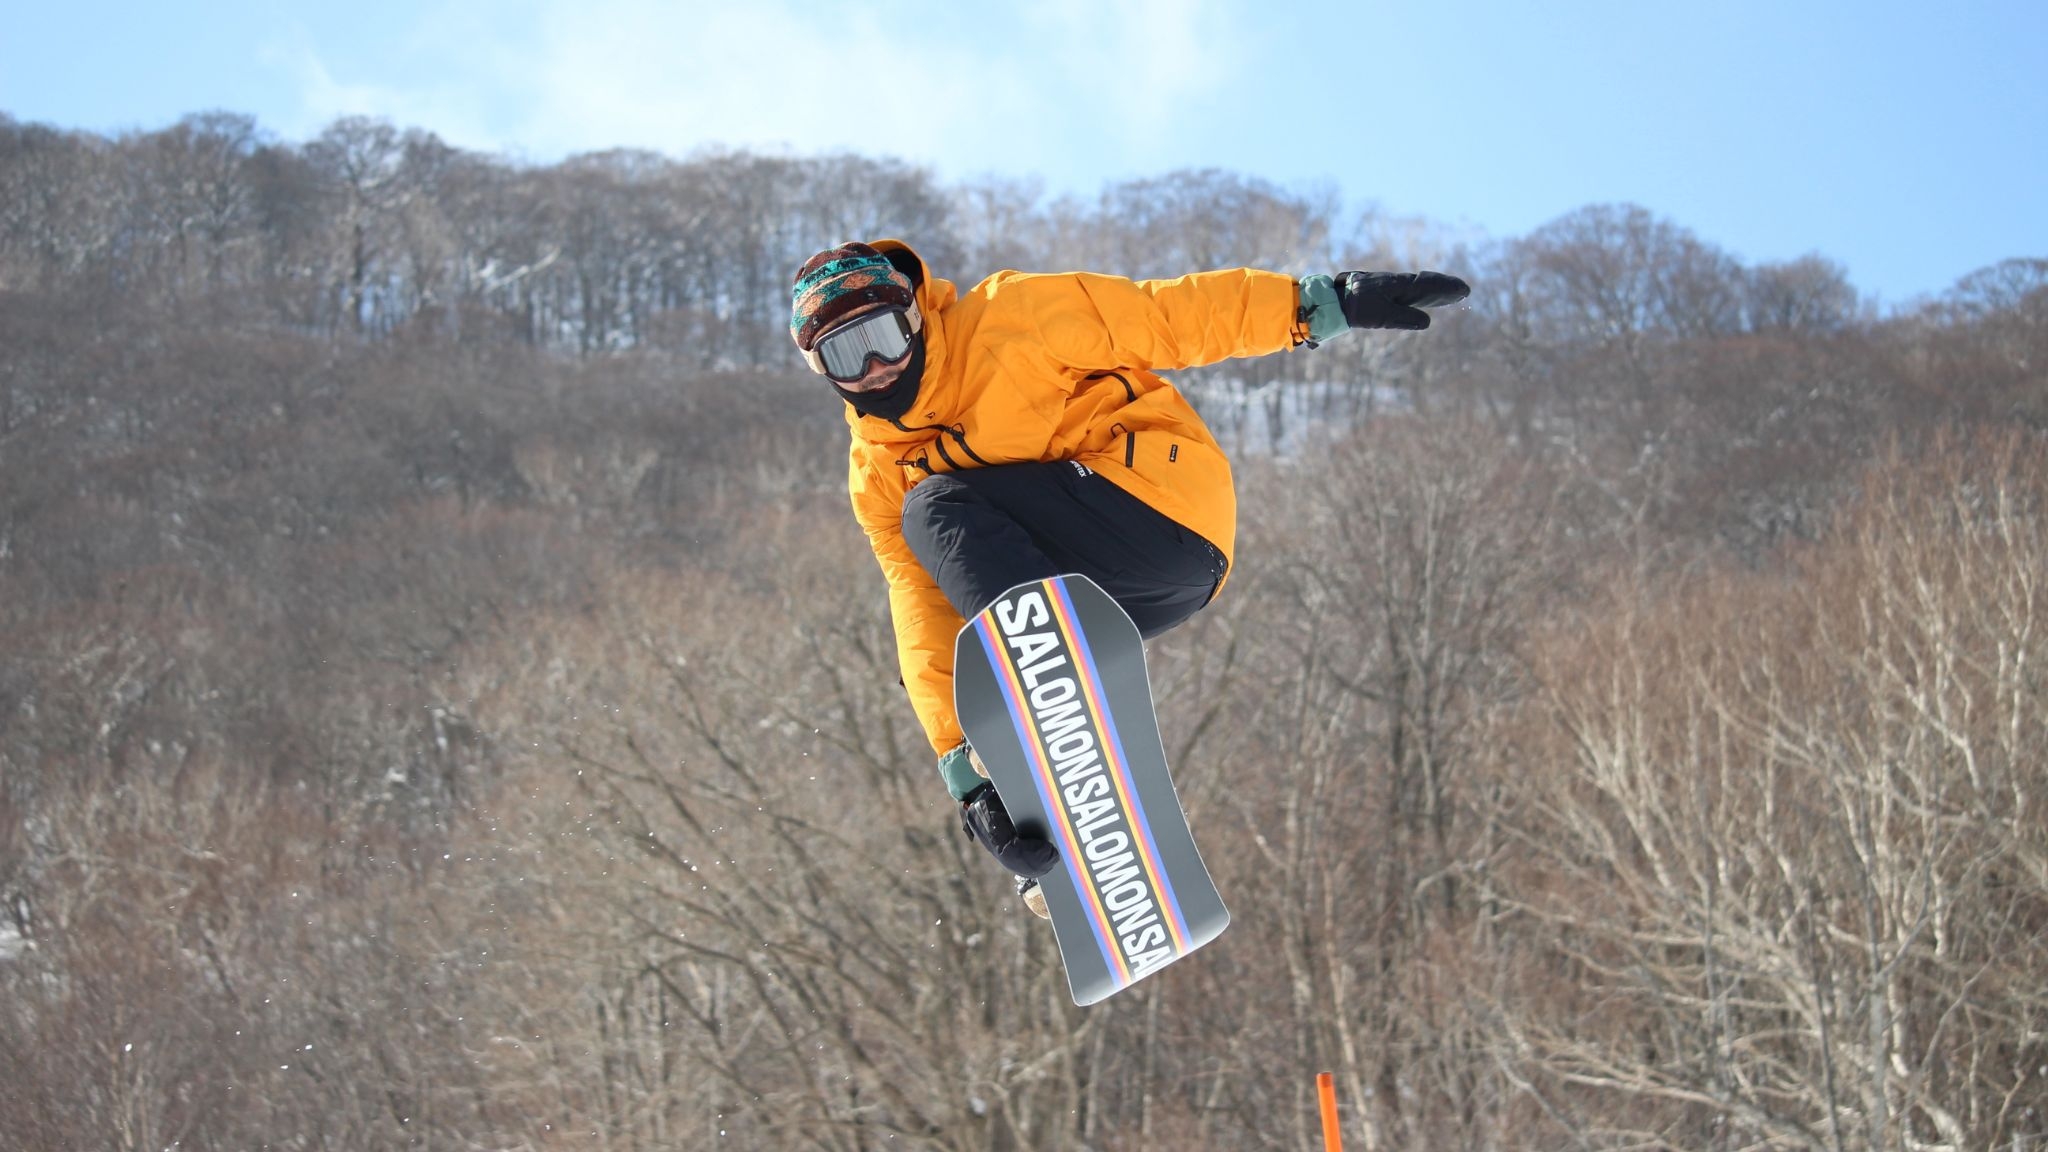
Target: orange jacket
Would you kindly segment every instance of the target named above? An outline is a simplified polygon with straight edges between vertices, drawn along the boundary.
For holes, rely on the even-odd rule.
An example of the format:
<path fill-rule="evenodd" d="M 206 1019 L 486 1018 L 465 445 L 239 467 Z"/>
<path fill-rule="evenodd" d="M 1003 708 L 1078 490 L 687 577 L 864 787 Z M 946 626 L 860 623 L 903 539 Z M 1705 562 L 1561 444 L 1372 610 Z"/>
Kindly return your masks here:
<path fill-rule="evenodd" d="M 927 475 L 968 467 L 1076 459 L 1231 556 L 1237 515 L 1229 463 L 1188 400 L 1156 373 L 1290 348 L 1306 337 L 1296 322 L 1298 287 L 1289 275 L 1245 269 L 1199 273 L 1172 280 L 1136 281 L 1105 275 L 996 273 L 961 297 L 951 282 L 934 278 L 905 243 L 881 239 L 873 245 L 896 260 L 914 259 L 926 352 L 921 386 L 912 410 L 894 423 L 846 409 L 851 435 L 849 486 L 852 504 L 887 579 L 903 681 L 935 751 L 943 753 L 964 740 L 952 704 L 953 643 L 964 622 L 913 554 L 901 533 L 901 507 L 910 488 Z"/>

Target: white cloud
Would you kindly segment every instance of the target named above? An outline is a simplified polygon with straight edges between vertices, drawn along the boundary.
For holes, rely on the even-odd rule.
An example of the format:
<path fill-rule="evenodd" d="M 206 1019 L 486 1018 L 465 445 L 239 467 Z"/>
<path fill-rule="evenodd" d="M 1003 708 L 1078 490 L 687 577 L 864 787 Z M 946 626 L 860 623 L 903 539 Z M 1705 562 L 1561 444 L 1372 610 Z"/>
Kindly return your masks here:
<path fill-rule="evenodd" d="M 613 0 L 545 4 L 533 12 L 487 8 L 471 0 L 443 0 L 391 41 L 418 78 L 368 80 L 339 73 L 332 56 L 300 42 L 287 50 L 313 128 L 343 114 L 369 114 L 436 131 L 455 144 L 548 157 L 612 147 L 641 147 L 679 156 L 706 145 L 897 156 L 957 175 L 986 171 L 1059 174 L 1092 164 L 1130 171 L 1172 163 L 1177 143 L 1202 130 L 1202 104 L 1222 100 L 1242 82 L 1232 64 L 1235 17 L 1220 0 L 1050 0 L 1013 15 L 918 1 L 866 7 L 773 0 L 735 5 Z"/>
<path fill-rule="evenodd" d="M 427 129 L 460 146 L 486 150 L 509 150 L 514 144 L 492 128 L 485 117 L 479 116 L 472 90 L 447 78 L 407 85 L 340 79 L 303 27 L 294 27 L 289 34 L 268 41 L 259 48 L 259 62 L 291 77 L 298 90 L 298 106 L 273 127 L 289 140 L 308 140 L 339 117 L 366 116 L 386 119 L 401 127 Z"/>
<path fill-rule="evenodd" d="M 1157 139 L 1178 137 L 1197 119 L 1192 106 L 1226 92 L 1242 67 L 1234 63 L 1245 46 L 1235 34 L 1233 14 L 1218 0 L 1058 0 L 1035 7 L 1036 17 L 1048 27 L 1072 80 L 1093 89 L 1099 109 L 1111 116 L 1125 145 L 1142 148 Z"/>
<path fill-rule="evenodd" d="M 324 123 L 340 116 L 386 114 L 375 107 L 388 101 L 360 85 L 347 85 L 337 82 L 301 29 L 295 28 L 290 36 L 265 43 L 259 50 L 259 61 L 267 67 L 288 74 L 299 89 L 299 109 L 276 127 L 290 138 L 304 138 L 316 132 Z"/>

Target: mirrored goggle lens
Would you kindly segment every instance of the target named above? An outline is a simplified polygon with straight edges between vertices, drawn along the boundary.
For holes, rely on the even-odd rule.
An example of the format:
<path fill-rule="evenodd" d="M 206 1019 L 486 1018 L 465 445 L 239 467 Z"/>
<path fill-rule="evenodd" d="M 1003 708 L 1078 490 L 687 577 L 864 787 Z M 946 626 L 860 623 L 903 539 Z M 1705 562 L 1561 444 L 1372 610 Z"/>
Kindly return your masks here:
<path fill-rule="evenodd" d="M 831 332 L 818 341 L 816 348 L 828 376 L 843 383 L 857 380 L 865 373 L 867 361 L 872 357 L 886 364 L 896 362 L 908 352 L 912 333 L 907 315 L 901 309 L 870 314 Z"/>

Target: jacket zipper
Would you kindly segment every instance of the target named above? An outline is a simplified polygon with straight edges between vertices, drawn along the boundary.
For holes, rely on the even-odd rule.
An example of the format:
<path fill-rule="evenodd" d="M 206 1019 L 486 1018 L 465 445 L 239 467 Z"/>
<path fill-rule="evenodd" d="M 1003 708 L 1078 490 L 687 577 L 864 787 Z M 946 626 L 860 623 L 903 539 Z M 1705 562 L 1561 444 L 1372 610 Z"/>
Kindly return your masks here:
<path fill-rule="evenodd" d="M 907 432 L 936 431 L 944 434 L 934 442 L 942 458 L 948 465 L 950 470 L 958 470 L 959 466 L 945 448 L 943 435 L 951 435 L 965 454 L 978 465 L 986 467 L 990 464 L 970 447 L 960 425 L 935 425 L 907 426 L 899 418 L 888 421 L 899 430 Z"/>
<path fill-rule="evenodd" d="M 1122 373 L 1114 371 L 1104 371 L 1091 374 L 1084 379 L 1097 380 L 1105 378 L 1113 378 L 1123 385 L 1127 394 L 1127 403 L 1134 403 L 1137 398 L 1135 388 Z M 1135 433 L 1125 428 L 1126 447 L 1124 463 L 1127 468 L 1134 467 L 1135 451 Z M 1112 430 L 1124 426 L 1112 424 Z"/>
<path fill-rule="evenodd" d="M 1137 399 L 1135 388 L 1125 376 L 1119 372 L 1113 371 L 1104 371 L 1091 374 L 1083 379 L 1092 381 L 1107 378 L 1114 378 L 1125 387 L 1127 395 L 1127 403 L 1134 403 Z"/>
<path fill-rule="evenodd" d="M 963 451 L 980 466 L 989 466 L 989 462 L 985 460 L 975 453 L 967 441 L 962 427 L 948 427 L 947 431 L 954 436 Z"/>
<path fill-rule="evenodd" d="M 936 431 L 943 434 L 933 442 L 949 471 L 958 471 L 961 467 L 945 446 L 945 436 L 951 435 L 963 453 L 977 465 L 986 467 L 991 465 L 970 446 L 961 425 L 930 425 L 910 426 L 903 423 L 900 418 L 889 418 L 889 423 L 900 431 L 909 432 Z M 1128 403 L 1134 403 L 1137 398 L 1135 387 L 1121 372 L 1104 371 L 1091 374 L 1084 379 L 1091 380 L 1114 378 L 1125 387 Z M 1125 466 L 1132 467 L 1135 456 L 1135 434 L 1126 430 Z M 935 474 L 927 459 L 899 460 L 898 465 L 915 465 L 929 474 Z"/>

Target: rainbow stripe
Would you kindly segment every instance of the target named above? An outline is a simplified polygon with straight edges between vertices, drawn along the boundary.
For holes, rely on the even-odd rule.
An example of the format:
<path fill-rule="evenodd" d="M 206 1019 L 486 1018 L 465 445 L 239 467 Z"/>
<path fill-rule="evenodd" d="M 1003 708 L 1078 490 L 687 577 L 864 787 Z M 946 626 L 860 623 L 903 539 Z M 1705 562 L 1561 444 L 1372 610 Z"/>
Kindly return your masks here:
<path fill-rule="evenodd" d="M 1059 636 L 1088 709 L 1098 749 L 1130 830 L 1132 846 L 1141 863 L 1177 955 L 1189 951 L 1189 932 L 1160 858 L 1104 692 L 1098 667 L 1076 619 L 1076 612 L 1061 580 L 1041 581 Z M 1020 671 L 993 625 L 993 612 L 983 612 L 973 623 L 1002 691 L 1021 747 L 1032 765 L 1034 782 L 1051 826 L 1049 830 L 1088 913 L 1092 934 L 1119 988 L 1133 981 L 1129 963 L 1118 943 L 1111 914 L 1099 895 L 1079 832 L 1061 796 L 1053 766 L 1035 730 Z"/>
<path fill-rule="evenodd" d="M 992 625 L 990 613 L 984 613 L 975 620 L 975 627 L 998 679 L 1020 744 L 1030 760 L 1036 789 L 1049 819 L 1049 831 L 1087 909 L 1091 929 L 1106 966 L 1121 987 L 1131 982 L 1129 968 L 1116 944 L 1112 924 L 1089 879 L 1077 834 L 1057 794 L 1057 783 L 1048 760 L 1032 729 L 1022 683 Z"/>
<path fill-rule="evenodd" d="M 1134 839 L 1154 892 L 1160 897 L 1161 909 L 1177 955 L 1189 952 L 1189 932 L 1154 839 L 1110 709 L 1092 651 L 1076 620 L 1076 613 L 1063 581 L 1048 581 L 1046 587 L 1052 592 L 1054 609 L 1070 649 L 1076 654 L 1080 683 L 1096 719 L 1099 744 L 1110 763 L 1112 778 L 1125 811 L 1130 814 Z"/>

